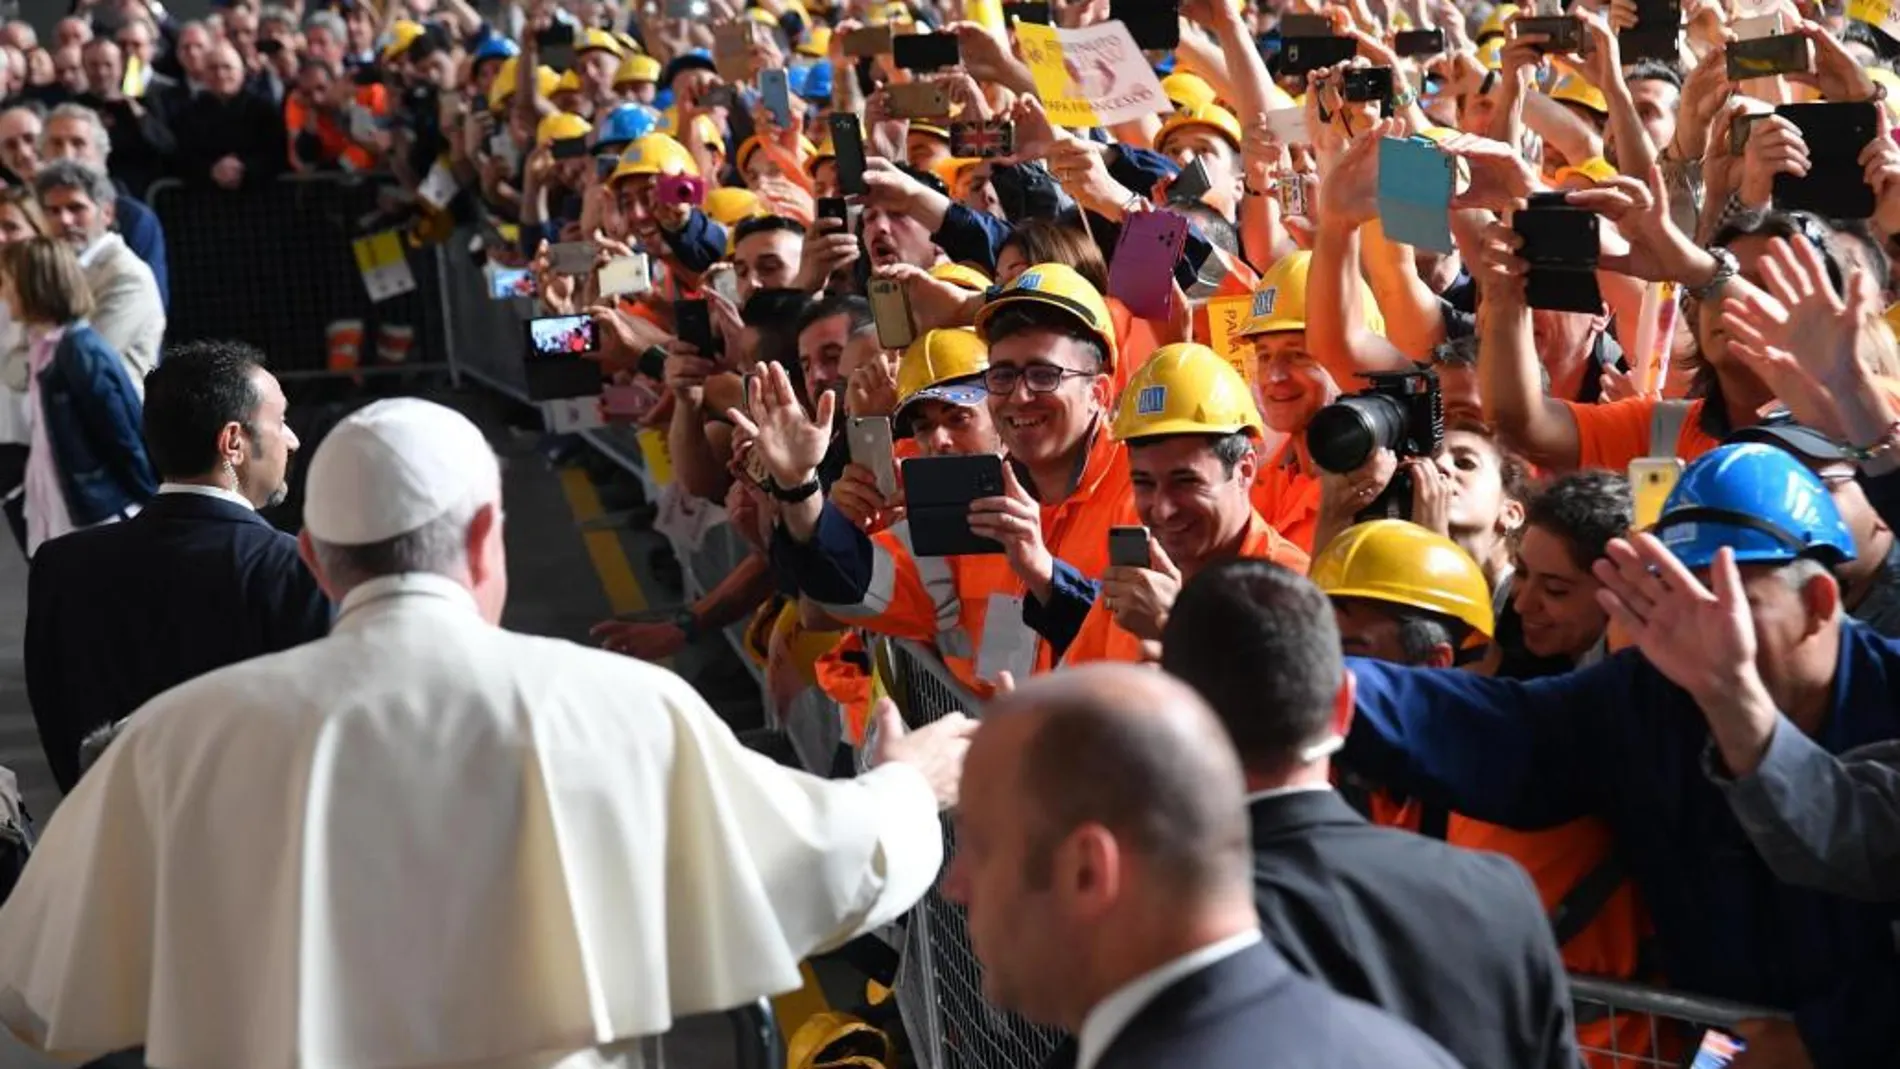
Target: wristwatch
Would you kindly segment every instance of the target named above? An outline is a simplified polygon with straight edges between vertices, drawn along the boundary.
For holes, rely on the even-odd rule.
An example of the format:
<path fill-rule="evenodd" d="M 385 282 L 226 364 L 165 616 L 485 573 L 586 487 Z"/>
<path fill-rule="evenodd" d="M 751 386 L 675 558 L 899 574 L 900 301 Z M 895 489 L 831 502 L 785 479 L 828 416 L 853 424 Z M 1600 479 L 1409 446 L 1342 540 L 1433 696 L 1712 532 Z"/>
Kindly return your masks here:
<path fill-rule="evenodd" d="M 688 643 L 694 642 L 698 636 L 698 622 L 695 612 L 689 607 L 680 610 L 674 617 L 672 622 L 682 633 Z"/>
<path fill-rule="evenodd" d="M 1715 261 L 1715 270 L 1707 282 L 1699 286 L 1685 286 L 1684 290 L 1690 296 L 1699 301 L 1705 301 L 1716 295 L 1724 284 L 1736 276 L 1739 270 L 1738 261 L 1732 252 L 1722 247 L 1713 247 L 1707 250 Z"/>
<path fill-rule="evenodd" d="M 787 503 L 795 503 L 803 501 L 817 493 L 822 488 L 819 480 L 815 475 L 806 482 L 791 488 L 785 488 L 778 485 L 775 479 L 771 480 L 768 489 L 772 497 L 779 501 Z"/>

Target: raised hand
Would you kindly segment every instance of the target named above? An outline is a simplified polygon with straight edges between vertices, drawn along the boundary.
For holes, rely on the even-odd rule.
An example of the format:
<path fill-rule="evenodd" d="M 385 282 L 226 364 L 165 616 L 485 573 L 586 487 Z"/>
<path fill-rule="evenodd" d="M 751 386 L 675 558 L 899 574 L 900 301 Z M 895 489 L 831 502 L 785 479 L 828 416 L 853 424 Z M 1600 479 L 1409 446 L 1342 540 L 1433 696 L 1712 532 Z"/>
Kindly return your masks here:
<path fill-rule="evenodd" d="M 1838 437 L 1841 424 L 1837 398 L 1853 390 L 1861 378 L 1860 348 L 1870 337 L 1876 298 L 1871 280 L 1855 275 L 1844 298 L 1835 292 L 1819 253 L 1806 240 L 1771 239 L 1761 272 L 1766 293 L 1751 289 L 1723 302 L 1722 321 L 1730 351 L 1763 381 L 1803 421 Z"/>
<path fill-rule="evenodd" d="M 837 395 L 828 390 L 818 399 L 815 414 L 808 414 L 796 396 L 786 370 L 778 364 L 765 364 L 751 372 L 750 412 L 728 409 L 728 416 L 736 428 L 753 439 L 755 450 L 767 473 L 781 489 L 791 489 L 811 482 L 831 443 Z"/>

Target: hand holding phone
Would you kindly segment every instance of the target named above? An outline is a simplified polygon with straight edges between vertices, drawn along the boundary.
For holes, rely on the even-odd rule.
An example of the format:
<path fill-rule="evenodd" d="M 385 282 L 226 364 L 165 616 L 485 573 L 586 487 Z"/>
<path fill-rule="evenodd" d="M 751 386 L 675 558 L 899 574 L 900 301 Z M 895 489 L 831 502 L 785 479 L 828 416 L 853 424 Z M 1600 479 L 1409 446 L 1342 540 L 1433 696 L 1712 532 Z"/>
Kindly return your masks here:
<path fill-rule="evenodd" d="M 1143 526 L 1118 526 L 1110 528 L 1108 535 L 1108 553 L 1110 566 L 1149 569 L 1153 567 L 1148 529 Z"/>
<path fill-rule="evenodd" d="M 1187 217 L 1174 212 L 1164 210 L 1135 213 L 1125 217 L 1110 269 L 1108 295 L 1122 301 L 1135 317 L 1166 322 L 1172 314 L 1175 295 L 1174 267 L 1181 258 L 1188 229 Z"/>
<path fill-rule="evenodd" d="M 593 273 L 598 252 L 597 246 L 592 241 L 561 242 L 548 248 L 549 269 L 556 274 L 574 276 L 587 275 Z"/>
<path fill-rule="evenodd" d="M 873 473 L 879 494 L 887 501 L 894 499 L 898 491 L 893 446 L 891 421 L 886 417 L 851 418 L 847 426 L 847 440 L 851 461 Z"/>
<path fill-rule="evenodd" d="M 845 196 L 861 196 L 869 193 L 865 180 L 866 160 L 862 128 L 856 115 L 849 113 L 834 113 L 827 118 L 837 162 L 838 191 Z"/>
<path fill-rule="evenodd" d="M 701 357 L 717 360 L 721 353 L 714 334 L 709 303 L 704 299 L 682 299 L 674 303 L 676 335 L 681 342 L 693 346 Z"/>
<path fill-rule="evenodd" d="M 898 68 L 916 73 L 929 73 L 958 66 L 961 61 L 959 40 L 954 33 L 918 33 L 895 36 L 892 41 L 893 64 Z"/>
<path fill-rule="evenodd" d="M 903 283 L 895 279 L 872 278 L 868 287 L 868 297 L 880 347 L 891 350 L 900 350 L 909 346 L 916 339 L 916 329 L 908 295 Z"/>
<path fill-rule="evenodd" d="M 1644 457 L 1632 460 L 1628 467 L 1628 478 L 1633 500 L 1633 530 L 1641 531 L 1651 529 L 1662 515 L 1664 504 L 1678 482 L 1684 466 L 1681 459 Z"/>
<path fill-rule="evenodd" d="M 788 72 L 782 68 L 769 68 L 760 72 L 758 79 L 762 106 L 772 118 L 773 122 L 782 129 L 791 129 L 793 125 Z"/>

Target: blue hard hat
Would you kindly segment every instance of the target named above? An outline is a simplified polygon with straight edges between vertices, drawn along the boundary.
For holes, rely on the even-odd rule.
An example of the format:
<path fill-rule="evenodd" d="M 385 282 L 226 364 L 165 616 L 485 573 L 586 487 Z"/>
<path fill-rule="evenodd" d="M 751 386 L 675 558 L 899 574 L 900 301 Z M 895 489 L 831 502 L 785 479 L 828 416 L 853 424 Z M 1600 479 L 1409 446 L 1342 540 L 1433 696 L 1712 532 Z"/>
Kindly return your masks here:
<path fill-rule="evenodd" d="M 609 146 L 624 145 L 643 137 L 657 129 L 663 120 L 658 112 L 644 105 L 629 103 L 619 105 L 608 112 L 597 122 L 595 130 L 595 146 L 597 150 Z"/>
<path fill-rule="evenodd" d="M 514 41 L 503 36 L 491 34 L 480 43 L 474 53 L 474 62 L 478 63 L 492 59 L 504 60 L 518 56 L 520 51 L 519 47 Z"/>
<path fill-rule="evenodd" d="M 1666 501 L 1652 532 L 1689 568 L 1708 567 L 1720 547 L 1730 546 L 1738 563 L 1779 563 L 1810 556 L 1831 567 L 1856 558 L 1853 538 L 1825 486 L 1813 472 L 1785 450 L 1757 442 L 1723 445 L 1690 463 Z"/>
<path fill-rule="evenodd" d="M 831 100 L 833 88 L 833 73 L 829 63 L 821 62 L 803 68 L 795 69 L 791 76 L 792 91 L 803 99 L 821 104 L 828 104 Z M 803 70 L 803 75 L 798 74 L 798 70 Z"/>

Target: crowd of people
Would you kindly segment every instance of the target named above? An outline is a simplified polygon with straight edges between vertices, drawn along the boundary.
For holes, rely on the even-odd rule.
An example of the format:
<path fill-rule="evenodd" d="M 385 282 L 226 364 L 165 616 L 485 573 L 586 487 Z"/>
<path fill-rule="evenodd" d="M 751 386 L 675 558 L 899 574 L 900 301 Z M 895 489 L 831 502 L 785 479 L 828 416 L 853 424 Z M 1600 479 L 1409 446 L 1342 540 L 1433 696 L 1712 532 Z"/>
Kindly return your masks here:
<path fill-rule="evenodd" d="M 897 920 L 934 885 L 963 911 L 989 1002 L 1069 1035 L 1053 1065 L 1629 1067 L 1732 1055 L 1735 1069 L 1828 1069 L 1900 1063 L 1900 656 L 1900 27 L 1877 5 L 1573 0 L 1560 15 L 1477 1 L 684 0 L 251 6 L 180 25 L 147 0 L 116 0 L 63 19 L 48 50 L 22 22 L 0 28 L 4 383 L 0 476 L 30 571 L 28 695 L 65 802 L 0 915 L 0 1022 L 41 1049 L 169 1065 L 627 1066 L 672 1020 L 798 986 L 798 961 Z M 240 343 L 165 338 L 164 236 L 137 194 L 160 177 L 248 192 L 290 171 L 386 175 L 420 239 L 473 230 L 497 298 L 533 306 L 527 337 L 597 365 L 602 418 L 633 421 L 666 460 L 675 505 L 722 512 L 750 555 L 669 619 L 602 621 L 595 651 L 498 630 L 508 580 L 497 464 L 472 423 L 424 400 L 379 401 L 314 446 L 297 538 L 256 515 L 284 497 L 298 441 L 263 355 Z M 814 756 L 732 731 L 658 660 L 743 623 L 776 719 L 820 693 L 835 747 Z M 1571 975 L 1656 985 L 1741 1006 L 1723 1035 L 1572 1000 Z M 926 650 L 980 709 L 906 726 L 873 663 L 880 641 Z M 1144 61 L 1085 72 L 1079 43 L 1107 29 Z"/>

